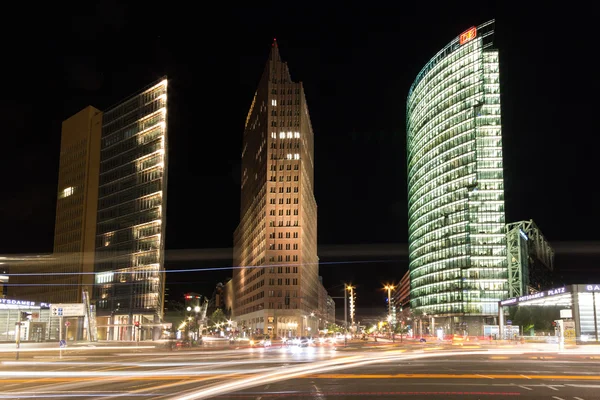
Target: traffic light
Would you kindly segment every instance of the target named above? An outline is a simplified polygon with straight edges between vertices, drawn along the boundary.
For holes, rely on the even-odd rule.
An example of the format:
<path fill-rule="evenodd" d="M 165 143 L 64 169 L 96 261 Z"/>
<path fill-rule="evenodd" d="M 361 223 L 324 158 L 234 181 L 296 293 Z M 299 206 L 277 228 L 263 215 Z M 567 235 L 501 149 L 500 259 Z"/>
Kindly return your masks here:
<path fill-rule="evenodd" d="M 135 321 L 134 324 L 134 326 L 139 328 L 140 326 L 140 322 L 139 321 Z"/>
<path fill-rule="evenodd" d="M 21 312 L 21 321 L 30 320 L 32 319 L 32 313 L 28 312 Z"/>

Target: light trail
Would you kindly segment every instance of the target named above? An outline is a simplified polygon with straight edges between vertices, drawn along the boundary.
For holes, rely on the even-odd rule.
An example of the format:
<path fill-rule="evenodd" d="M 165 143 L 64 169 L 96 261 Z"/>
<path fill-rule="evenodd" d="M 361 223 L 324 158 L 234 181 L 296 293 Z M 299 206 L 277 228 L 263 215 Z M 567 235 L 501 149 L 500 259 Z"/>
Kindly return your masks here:
<path fill-rule="evenodd" d="M 252 373 L 254 370 L 242 369 L 228 369 L 223 370 L 177 371 L 125 371 L 121 370 L 111 371 L 3 371 L 2 376 L 7 379 L 15 377 L 20 378 L 102 378 L 107 377 L 126 378 L 143 378 L 168 377 L 184 377 L 188 378 L 196 376 L 205 375 L 218 376 L 224 374 L 245 374 Z M 272 368 L 262 368 L 256 370 L 261 372 L 281 369 L 279 367 L 274 367 Z"/>
<path fill-rule="evenodd" d="M 460 374 L 424 374 L 419 374 L 313 374 L 304 376 L 303 378 L 312 379 L 481 379 L 485 380 L 502 379 L 527 380 L 537 379 L 544 380 L 600 380 L 600 375 L 555 375 L 557 374 L 543 375 L 501 374 Z"/>
<path fill-rule="evenodd" d="M 10 392 L 11 397 L 0 396 L 0 398 L 64 398 L 77 396 L 65 395 L 55 390 L 57 385 L 63 389 L 69 386 L 81 386 L 119 381 L 125 382 L 132 381 L 149 382 L 149 386 L 141 389 L 113 393 L 106 391 L 96 393 L 95 397 L 102 396 L 108 399 L 116 397 L 141 397 L 164 396 L 174 399 L 188 400 L 205 398 L 227 394 L 255 386 L 293 379 L 422 379 L 476 379 L 480 380 L 501 379 L 529 380 L 533 379 L 548 380 L 578 380 L 591 383 L 600 382 L 600 375 L 557 375 L 552 373 L 516 375 L 514 371 L 507 374 L 498 373 L 482 375 L 470 373 L 462 374 L 367 374 L 335 373 L 340 370 L 396 361 L 401 362 L 426 358 L 448 357 L 482 355 L 491 356 L 521 355 L 531 353 L 525 349 L 519 350 L 492 349 L 476 351 L 419 351 L 412 353 L 400 353 L 396 350 L 368 353 L 343 352 L 336 355 L 340 357 L 313 362 L 295 359 L 288 353 L 269 352 L 277 359 L 254 358 L 250 360 L 220 361 L 210 362 L 204 361 L 144 362 L 131 361 L 90 363 L 74 361 L 55 362 L 35 361 L 16 362 L 12 361 L 3 362 L 7 367 L 15 368 L 19 365 L 91 366 L 96 365 L 123 367 L 179 367 L 178 371 L 161 370 L 151 371 L 32 371 L 9 371 L 3 372 L 4 379 L 0 379 L 3 385 L 9 382 L 50 383 L 54 391 L 42 388 L 35 392 Z M 183 391 L 176 395 L 170 393 L 155 393 L 158 389 L 189 385 L 197 385 L 203 381 L 209 386 Z M 294 364 L 290 366 L 278 366 L 258 369 L 250 368 L 246 369 L 230 368 L 231 365 L 243 365 L 257 363 Z M 165 353 L 174 356 L 189 357 L 193 353 L 207 357 L 207 352 Z M 190 371 L 190 367 L 207 368 L 201 371 Z M 217 365 L 222 365 L 228 369 L 218 370 Z M 240 355 L 245 356 L 252 353 L 244 352 Z M 139 352 L 127 356 L 139 356 Z M 62 384 L 56 381 L 71 382 Z"/>
<path fill-rule="evenodd" d="M 301 377 L 307 375 L 313 376 L 330 371 L 359 367 L 381 362 L 399 361 L 423 358 L 430 358 L 442 356 L 475 355 L 487 355 L 495 353 L 491 351 L 468 351 L 456 353 L 439 352 L 412 354 L 399 354 L 389 355 L 384 353 L 379 356 L 373 354 L 353 357 L 345 360 L 341 359 L 336 359 L 311 365 L 281 369 L 265 374 L 260 374 L 229 383 L 221 384 L 217 384 L 212 387 L 198 390 L 190 391 L 185 395 L 179 395 L 171 399 L 184 400 L 190 400 L 203 399 L 225 394 L 255 386 L 277 382 Z"/>
<path fill-rule="evenodd" d="M 88 351 L 111 350 L 140 349 L 155 349 L 157 346 L 111 346 L 89 347 L 68 347 L 64 348 L 56 347 L 26 348 L 0 348 L 0 353 L 30 352 L 34 352 L 51 351 L 58 352 L 62 351 L 66 353 L 74 351 Z M 139 353 L 135 353 L 136 355 Z"/>
<path fill-rule="evenodd" d="M 42 366 L 49 365 L 54 366 L 58 365 L 65 366 L 115 366 L 138 367 L 171 367 L 194 366 L 211 366 L 228 364 L 226 365 L 238 365 L 255 364 L 258 360 L 261 364 L 270 363 L 276 364 L 287 363 L 312 363 L 312 360 L 275 360 L 277 359 L 262 360 L 252 359 L 252 360 L 209 362 L 204 361 L 192 362 L 112 362 L 90 362 L 68 361 L 56 362 L 58 361 L 3 361 L 2 365 L 20 365 Z"/>
<path fill-rule="evenodd" d="M 66 398 L 77 398 L 86 397 L 97 398 L 98 396 L 102 396 L 110 398 L 127 396 L 128 397 L 144 397 L 157 396 L 157 394 L 150 393 L 144 394 L 143 393 L 137 394 L 131 394 L 122 392 L 116 393 L 106 393 L 72 392 L 45 393 L 33 392 L 11 392 L 11 395 L 0 395 L 0 399 L 15 399 L 16 396 L 20 399 L 31 398 L 35 399 L 40 398 L 57 398 L 61 399 Z"/>

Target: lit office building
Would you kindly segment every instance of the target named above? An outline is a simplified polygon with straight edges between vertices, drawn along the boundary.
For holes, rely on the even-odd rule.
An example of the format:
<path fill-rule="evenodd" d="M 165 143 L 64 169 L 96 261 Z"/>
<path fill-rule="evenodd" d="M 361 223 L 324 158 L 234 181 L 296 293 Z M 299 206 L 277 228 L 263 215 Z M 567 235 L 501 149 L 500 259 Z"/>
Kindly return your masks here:
<path fill-rule="evenodd" d="M 409 91 L 407 105 L 408 196 L 409 216 L 409 245 L 411 297 L 411 308 L 422 312 L 429 319 L 429 333 L 480 333 L 483 323 L 490 323 L 498 312 L 498 301 L 507 297 L 507 249 L 505 228 L 503 166 L 498 51 L 493 48 L 494 21 L 489 21 L 477 27 L 473 27 L 454 39 L 434 56 L 419 73 Z"/>
<path fill-rule="evenodd" d="M 104 112 L 102 124 L 98 211 L 96 236 L 95 295 L 97 310 L 98 339 L 126 340 L 149 339 L 160 335 L 164 304 L 164 242 L 167 166 L 167 80 L 164 79 Z"/>
<path fill-rule="evenodd" d="M 271 53 L 249 111 L 244 130 L 242 157 L 241 207 L 240 222 L 234 234 L 234 265 L 242 267 L 234 270 L 233 283 L 235 298 L 232 318 L 236 321 L 238 329 L 247 333 L 262 333 L 280 336 L 296 336 L 315 332 L 318 325 L 319 293 L 316 202 L 314 196 L 314 145 L 312 128 L 302 83 L 293 83 L 287 64 L 281 60 L 277 43 L 273 43 Z"/>

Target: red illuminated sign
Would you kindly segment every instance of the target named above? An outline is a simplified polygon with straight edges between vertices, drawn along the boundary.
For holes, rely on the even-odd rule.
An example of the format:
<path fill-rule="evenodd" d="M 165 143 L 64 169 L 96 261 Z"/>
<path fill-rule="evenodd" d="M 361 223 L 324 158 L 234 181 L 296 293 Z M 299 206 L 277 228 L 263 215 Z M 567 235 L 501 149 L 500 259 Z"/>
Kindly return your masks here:
<path fill-rule="evenodd" d="M 459 36 L 459 41 L 460 45 L 462 45 L 470 41 L 475 38 L 477 34 L 477 30 L 476 27 L 472 27 L 463 33 Z"/>

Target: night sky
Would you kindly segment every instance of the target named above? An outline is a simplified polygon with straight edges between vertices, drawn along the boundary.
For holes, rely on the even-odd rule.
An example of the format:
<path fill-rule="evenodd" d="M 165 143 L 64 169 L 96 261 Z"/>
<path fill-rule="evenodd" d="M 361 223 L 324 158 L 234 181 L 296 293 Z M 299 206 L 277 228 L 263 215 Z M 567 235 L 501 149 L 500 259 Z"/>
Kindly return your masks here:
<path fill-rule="evenodd" d="M 255 7 L 201 8 L 198 3 L 165 10 L 106 1 L 100 7 L 80 4 L 74 9 L 41 9 L 19 30 L 3 25 L 3 94 L 1 98 L 3 191 L 0 200 L 0 253 L 48 253 L 52 251 L 61 122 L 87 105 L 107 108 L 164 75 L 169 76 L 169 166 L 167 232 L 167 268 L 171 270 L 225 267 L 231 265 L 232 234 L 239 220 L 240 157 L 244 121 L 275 36 L 294 81 L 303 81 L 315 135 L 316 180 L 321 274 L 332 296 L 342 295 L 341 282 L 357 283 L 358 314 L 386 308 L 381 283 L 398 281 L 408 267 L 406 251 L 407 227 L 405 121 L 405 101 L 410 85 L 427 61 L 458 34 L 489 19 L 496 18 L 496 45 L 500 54 L 507 221 L 533 218 L 556 249 L 560 283 L 599 281 L 600 244 L 597 228 L 600 224 L 598 176 L 598 94 L 600 90 L 591 10 L 552 8 L 549 2 L 526 7 L 519 3 L 492 6 L 493 2 L 454 2 L 445 9 L 435 9 L 432 2 L 413 7 L 397 1 L 395 8 L 375 2 L 344 2 L 334 7 L 282 1 Z M 167 274 L 171 300 L 178 300 L 186 290 L 211 295 L 215 283 L 231 275 L 231 270 Z"/>

